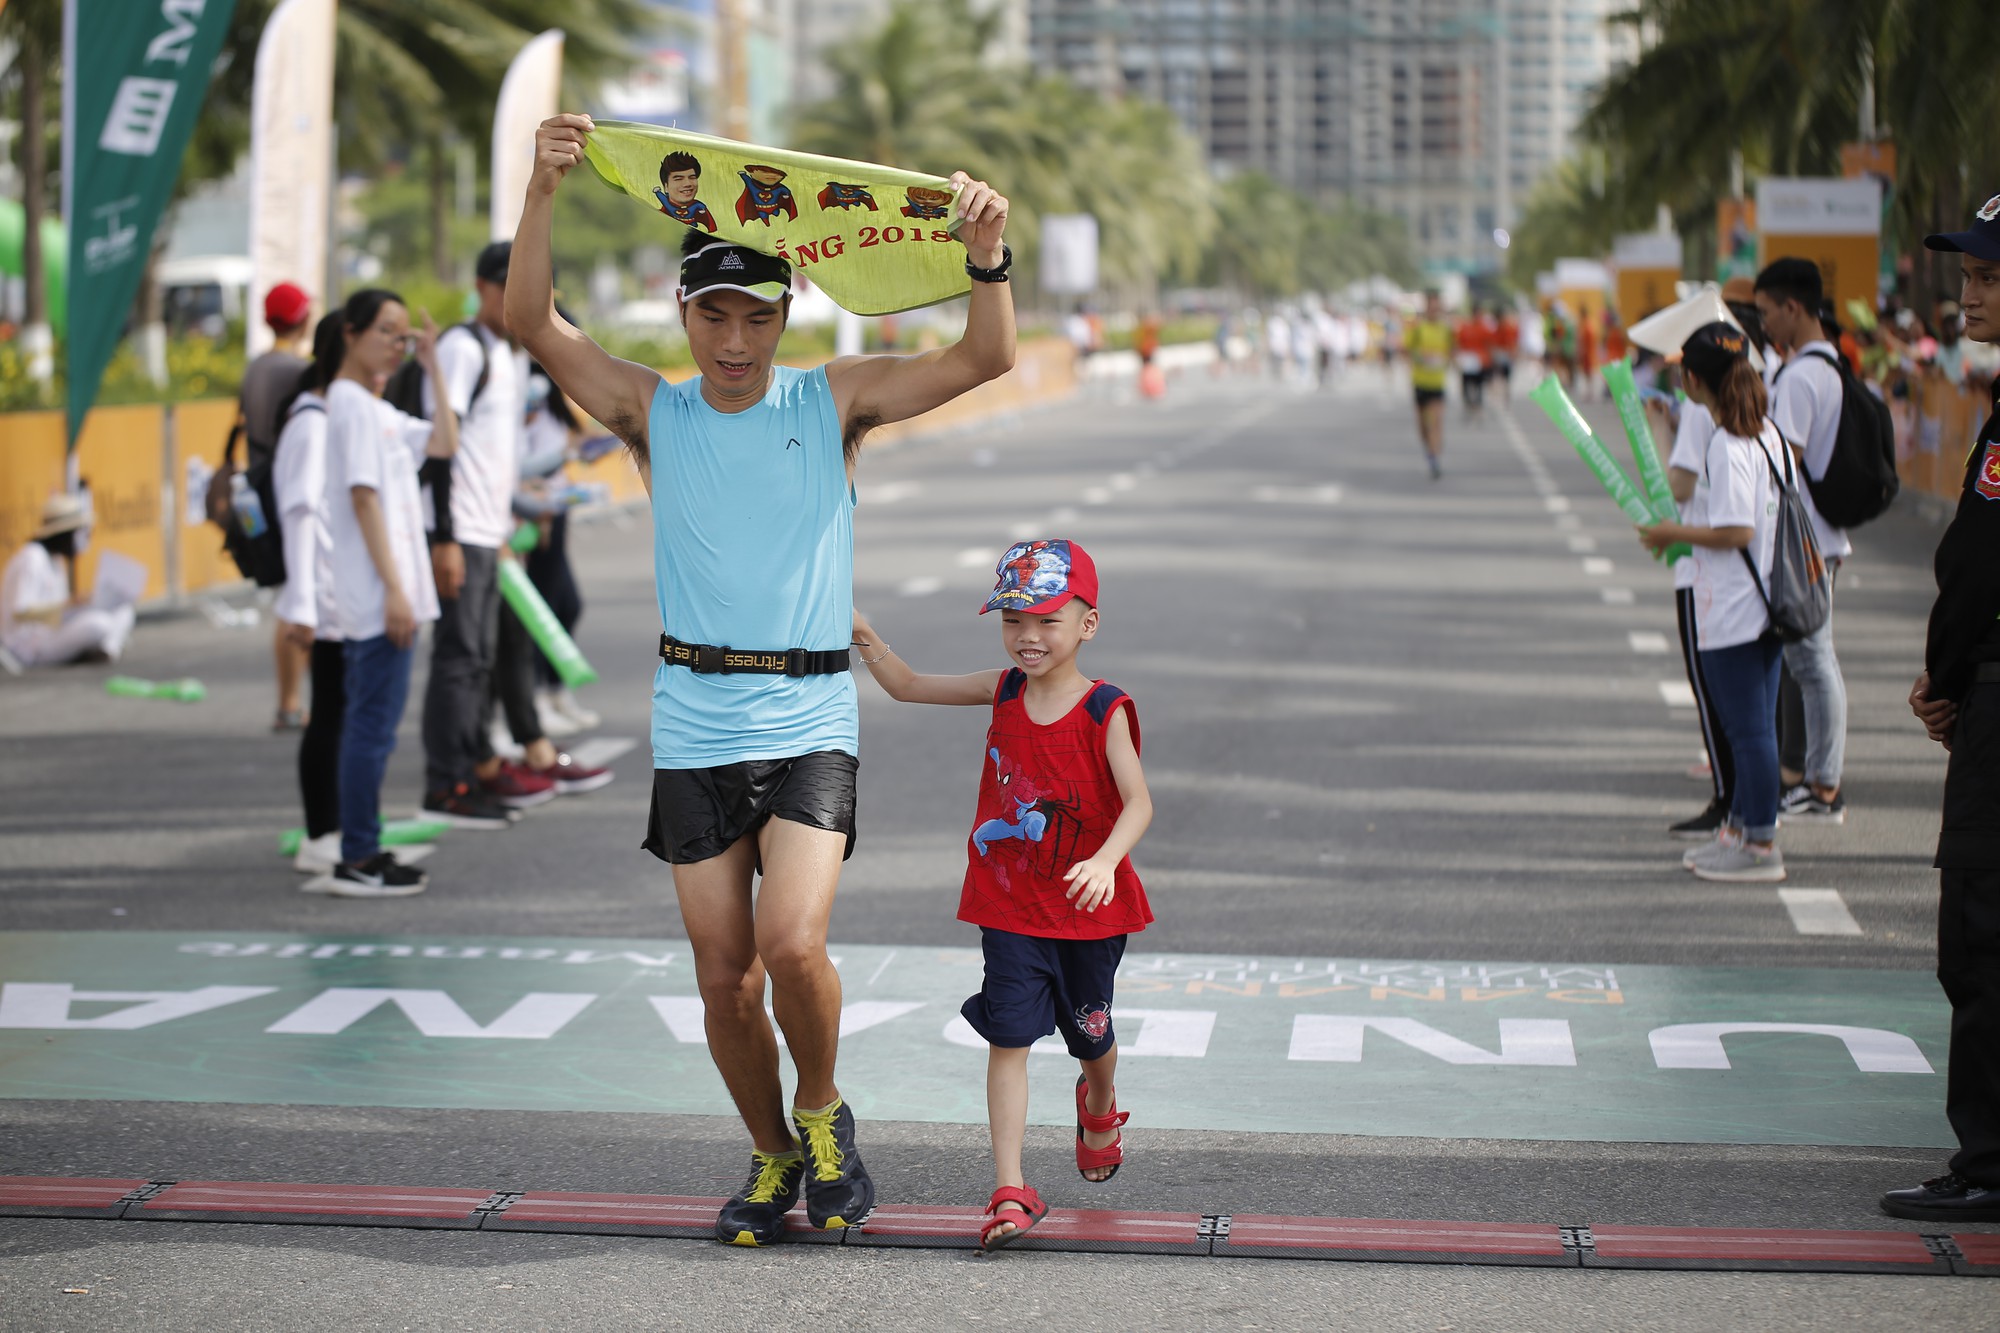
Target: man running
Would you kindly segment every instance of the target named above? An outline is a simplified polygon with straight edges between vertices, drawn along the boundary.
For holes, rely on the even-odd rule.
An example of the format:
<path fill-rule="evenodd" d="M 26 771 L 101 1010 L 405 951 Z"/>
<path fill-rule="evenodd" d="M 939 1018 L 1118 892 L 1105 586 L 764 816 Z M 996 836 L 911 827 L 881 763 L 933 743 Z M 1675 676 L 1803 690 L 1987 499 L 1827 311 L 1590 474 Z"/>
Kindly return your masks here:
<path fill-rule="evenodd" d="M 861 1223 L 876 1191 L 856 1152 L 854 1119 L 834 1080 L 842 985 L 825 952 L 827 925 L 842 862 L 853 848 L 858 717 L 848 657 L 852 627 L 852 477 L 862 438 L 873 426 L 916 416 L 1008 371 L 1015 361 L 1015 329 L 1003 236 L 1009 203 L 984 183 L 954 175 L 972 293 L 962 341 L 918 356 L 843 357 L 811 372 L 773 365 L 791 303 L 788 262 L 693 231 L 685 241 L 678 299 L 698 378 L 670 386 L 652 369 L 614 358 L 553 312 L 550 225 L 557 186 L 582 159 L 591 119 L 568 113 L 543 122 L 507 285 L 507 321 L 523 345 L 582 409 L 625 440 L 648 488 L 654 516 L 656 585 L 663 626 L 652 713 L 656 776 L 646 847 L 669 862 L 703 997 L 709 1050 L 752 1137 L 753 1169 L 746 1185 L 717 1215 L 717 1239 L 750 1246 L 775 1242 L 803 1185 L 809 1221 L 820 1229 Z M 764 995 L 768 975 L 774 1012 L 800 1079 L 788 1118 Z"/>
<path fill-rule="evenodd" d="M 1420 439 L 1431 477 L 1435 480 L 1441 477 L 1441 458 L 1444 447 L 1443 428 L 1444 402 L 1450 357 L 1454 341 L 1452 329 L 1443 319 L 1441 299 L 1437 290 L 1426 291 L 1423 315 L 1409 324 L 1405 342 L 1411 359 L 1411 374 Z"/>

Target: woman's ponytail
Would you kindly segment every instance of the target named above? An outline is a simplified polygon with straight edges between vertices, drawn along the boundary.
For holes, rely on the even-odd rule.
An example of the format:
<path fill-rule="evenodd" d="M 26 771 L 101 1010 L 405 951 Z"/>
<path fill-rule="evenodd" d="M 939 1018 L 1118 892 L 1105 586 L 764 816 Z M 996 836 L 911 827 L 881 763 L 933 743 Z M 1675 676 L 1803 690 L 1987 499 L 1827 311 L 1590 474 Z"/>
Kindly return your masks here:
<path fill-rule="evenodd" d="M 296 384 L 280 405 L 278 420 L 281 426 L 289 417 L 291 409 L 300 394 L 308 392 L 323 394 L 337 376 L 344 356 L 343 315 L 339 309 L 322 316 L 315 329 L 312 345 L 312 359 L 303 369 Z"/>
<path fill-rule="evenodd" d="M 1764 382 L 1747 358 L 1739 357 L 1731 360 L 1715 381 L 1706 384 L 1715 399 L 1714 417 L 1718 425 L 1731 434 L 1746 438 L 1754 438 L 1760 435 L 1768 407 L 1768 399 Z"/>

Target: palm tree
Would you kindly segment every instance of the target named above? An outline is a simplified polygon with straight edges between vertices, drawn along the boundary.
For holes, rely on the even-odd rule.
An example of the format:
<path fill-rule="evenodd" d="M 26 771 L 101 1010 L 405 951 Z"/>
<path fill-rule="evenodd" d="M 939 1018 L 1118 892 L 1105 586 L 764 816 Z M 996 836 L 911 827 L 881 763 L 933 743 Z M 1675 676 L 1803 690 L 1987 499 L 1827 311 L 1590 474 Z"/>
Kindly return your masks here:
<path fill-rule="evenodd" d="M 0 11 L 0 39 L 11 39 L 16 45 L 21 125 L 21 159 L 23 222 L 24 327 L 36 341 L 48 338 L 49 316 L 40 222 L 47 211 L 48 167 L 46 156 L 48 131 L 46 103 L 50 95 L 43 74 L 61 48 L 62 14 L 60 0 L 16 0 Z M 33 349 L 28 366 L 37 379 L 48 380 L 53 367 L 45 355 Z"/>
<path fill-rule="evenodd" d="M 997 30 L 997 10 L 976 9 L 965 0 L 898 0 L 880 27 L 861 41 L 826 53 L 837 84 L 833 97 L 795 113 L 793 143 L 802 150 L 870 160 L 942 174 L 959 168 L 995 182 L 1011 200 L 1009 237 L 1021 268 L 1032 272 L 1039 246 L 1039 221 L 1045 215 L 1086 212 L 1099 218 L 1109 239 L 1099 263 L 1103 282 L 1146 300 L 1162 276 L 1194 276 L 1215 220 L 1207 190 L 1189 187 L 1207 178 L 1194 141 L 1164 107 L 1135 99 L 1107 101 L 1056 78 L 1039 78 L 1026 68 L 993 66 L 982 58 Z"/>
<path fill-rule="evenodd" d="M 569 0 L 556 11 L 535 0 L 341 0 L 336 27 L 336 106 L 343 130 L 342 155 L 346 164 L 378 169 L 414 138 L 425 147 L 429 173 L 433 266 L 440 281 L 451 279 L 454 261 L 446 241 L 452 135 L 477 143 L 489 137 L 494 103 L 507 66 L 527 40 L 556 20 L 564 31 L 564 86 L 571 104 L 581 104 L 606 79 L 631 67 L 634 38 L 657 25 L 656 11 L 640 0 Z"/>
<path fill-rule="evenodd" d="M 1990 76 L 1990 0 L 1642 0 L 1619 20 L 1636 26 L 1646 44 L 1639 60 L 1608 82 L 1581 127 L 1585 140 L 1604 149 L 1612 160 L 1610 205 L 1627 215 L 1650 213 L 1655 202 L 1667 203 L 1685 229 L 1706 230 L 1716 200 L 1728 191 L 1733 153 L 1752 171 L 1781 175 L 1838 175 L 1840 147 L 1868 128 L 1860 124 L 1865 91 L 1872 87 L 1877 121 L 1893 135 L 1898 149 L 1893 222 L 1904 238 L 1922 234 L 1962 213 L 1970 178 L 1995 179 L 2000 150 L 1989 130 L 2000 110 L 2000 81 Z"/>

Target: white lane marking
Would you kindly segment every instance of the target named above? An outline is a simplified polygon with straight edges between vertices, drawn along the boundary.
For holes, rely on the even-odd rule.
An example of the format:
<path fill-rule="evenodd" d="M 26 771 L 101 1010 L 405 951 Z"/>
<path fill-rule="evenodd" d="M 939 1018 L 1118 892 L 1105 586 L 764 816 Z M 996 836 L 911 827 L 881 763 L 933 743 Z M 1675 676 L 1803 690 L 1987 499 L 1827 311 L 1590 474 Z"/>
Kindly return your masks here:
<path fill-rule="evenodd" d="M 1863 932 L 1845 904 L 1839 892 L 1833 889 L 1787 887 L 1778 890 L 1778 895 L 1786 908 L 1797 933 L 1805 935 L 1861 936 Z"/>
<path fill-rule="evenodd" d="M 1344 488 L 1338 485 L 1322 485 L 1310 489 L 1281 487 L 1272 485 L 1261 485 L 1254 488 L 1251 493 L 1254 499 L 1262 503 L 1339 504 L 1344 498 Z"/>
<path fill-rule="evenodd" d="M 1564 514 L 1556 516 L 1553 520 L 1555 528 L 1561 532 L 1573 532 L 1581 529 L 1581 519 L 1573 514 Z"/>
<path fill-rule="evenodd" d="M 1068 507 L 1062 507 L 1053 511 L 1049 517 L 1049 522 L 1054 525 L 1067 525 L 1077 521 L 1078 513 L 1076 509 Z"/>
<path fill-rule="evenodd" d="M 1641 654 L 1665 654 L 1669 648 L 1668 640 L 1664 634 L 1645 631 L 1630 631 L 1628 635 L 1628 641 L 1633 652 Z"/>
<path fill-rule="evenodd" d="M 882 505 L 893 504 L 920 494 L 922 487 L 920 483 L 909 481 L 895 481 L 859 487 L 859 495 L 861 503 Z"/>
<path fill-rule="evenodd" d="M 595 737 L 581 742 L 572 747 L 558 747 L 566 749 L 575 763 L 586 768 L 605 767 L 637 746 L 638 741 L 628 737 Z"/>
<path fill-rule="evenodd" d="M 1601 557 L 1587 557 L 1582 562 L 1583 572 L 1589 577 L 1603 577 L 1611 575 L 1615 569 L 1615 565 L 1610 559 Z"/>
<path fill-rule="evenodd" d="M 1112 491 L 1106 487 L 1088 487 L 1082 493 L 1082 499 L 1085 504 L 1095 506 L 1109 504 L 1113 498 Z"/>
<path fill-rule="evenodd" d="M 1573 534 L 1568 536 L 1566 540 L 1568 548 L 1572 553 L 1582 554 L 1595 551 L 1598 547 L 1595 539 L 1585 535 Z"/>
<path fill-rule="evenodd" d="M 1119 473 L 1109 477 L 1109 483 L 1112 489 L 1118 491 L 1128 491 L 1134 489 L 1137 484 L 1137 480 L 1133 473 Z"/>
<path fill-rule="evenodd" d="M 1659 681 L 1656 686 L 1665 704 L 1671 708 L 1692 708 L 1697 705 L 1692 690 L 1686 681 Z"/>
<path fill-rule="evenodd" d="M 1631 605 L 1634 601 L 1634 593 L 1632 589 L 1623 587 L 1602 587 L 1599 594 L 1606 605 Z"/>
<path fill-rule="evenodd" d="M 943 579 L 935 576 L 919 576 L 905 581 L 897 586 L 898 594 L 905 597 L 919 597 L 933 594 L 941 590 L 944 585 Z"/>
<path fill-rule="evenodd" d="M 1008 530 L 1011 539 L 1015 541 L 1023 541 L 1035 538 L 1042 530 L 1042 524 L 1030 521 L 1013 523 Z"/>
<path fill-rule="evenodd" d="M 960 550 L 955 557 L 955 562 L 959 568 L 968 568 L 989 567 L 999 559 L 998 553 L 983 547 L 973 547 Z"/>
<path fill-rule="evenodd" d="M 1548 512 L 1554 514 L 1566 513 L 1570 511 L 1570 502 L 1566 497 L 1559 495 L 1550 495 L 1545 498 L 1544 502 Z"/>
<path fill-rule="evenodd" d="M 897 955 L 897 950 L 891 949 L 881 962 L 865 984 L 872 987 L 880 977 Z"/>

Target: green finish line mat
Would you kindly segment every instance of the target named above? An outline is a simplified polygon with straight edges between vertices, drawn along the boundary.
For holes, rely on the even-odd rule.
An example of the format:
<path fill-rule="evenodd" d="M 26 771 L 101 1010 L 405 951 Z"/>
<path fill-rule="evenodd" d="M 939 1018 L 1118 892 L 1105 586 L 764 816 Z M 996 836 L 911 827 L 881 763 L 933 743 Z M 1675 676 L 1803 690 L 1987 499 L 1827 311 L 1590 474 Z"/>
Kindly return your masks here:
<path fill-rule="evenodd" d="M 1123 960 L 1113 1012 L 1121 1045 L 1120 1101 L 1147 1125 L 1179 1129 L 1516 1139 L 1945 1147 L 1953 1142 L 1942 1112 L 1948 1010 L 1933 978 L 1920 972 L 1132 954 Z M 725 1114 L 732 1107 L 708 1056 L 690 952 L 684 940 L 293 936 L 244 933 L 0 932 L 0 1097 Z M 977 950 L 833 945 L 844 988 L 840 1082 L 867 1118 L 983 1124 L 985 1049 L 957 1012 L 982 979 Z M 1052 1124 L 1066 1122 L 1075 1068 L 1053 1037 L 1037 1048 L 1034 1103 Z"/>

